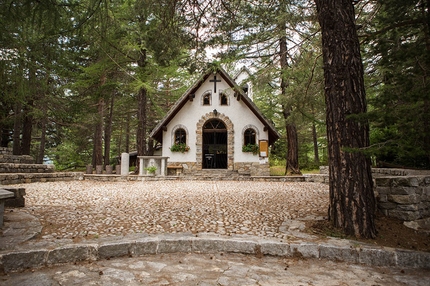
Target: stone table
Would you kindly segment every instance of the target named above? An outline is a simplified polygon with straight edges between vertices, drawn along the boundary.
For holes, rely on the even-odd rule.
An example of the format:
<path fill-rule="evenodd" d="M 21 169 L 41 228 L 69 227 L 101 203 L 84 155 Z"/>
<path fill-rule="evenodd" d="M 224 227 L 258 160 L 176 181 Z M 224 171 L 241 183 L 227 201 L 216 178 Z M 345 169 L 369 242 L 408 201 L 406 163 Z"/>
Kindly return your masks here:
<path fill-rule="evenodd" d="M 5 189 L 0 189 L 0 228 L 4 227 L 3 226 L 4 216 L 4 204 L 6 199 L 14 197 L 14 193 L 9 191 L 3 190 Z"/>

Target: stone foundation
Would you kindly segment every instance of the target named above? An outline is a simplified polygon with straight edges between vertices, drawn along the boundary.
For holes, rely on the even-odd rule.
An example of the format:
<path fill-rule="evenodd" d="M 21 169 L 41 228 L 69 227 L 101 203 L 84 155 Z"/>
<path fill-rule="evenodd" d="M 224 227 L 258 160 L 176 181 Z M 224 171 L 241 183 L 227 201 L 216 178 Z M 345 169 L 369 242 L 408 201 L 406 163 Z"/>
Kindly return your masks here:
<path fill-rule="evenodd" d="M 409 175 L 405 176 L 389 176 L 381 177 L 375 176 L 375 194 L 377 201 L 377 207 L 384 215 L 402 220 L 406 226 L 416 230 L 426 231 L 430 233 L 430 175 L 420 175 L 414 176 Z M 397 174 L 404 174 L 406 170 L 391 170 Z"/>
<path fill-rule="evenodd" d="M 197 176 L 205 175 L 210 176 L 211 172 L 215 174 L 224 172 L 230 175 L 236 174 L 236 176 L 270 176 L 270 168 L 269 164 L 262 164 L 254 162 L 244 162 L 234 163 L 232 170 L 228 169 L 201 169 L 201 166 L 195 162 L 168 162 L 168 166 L 182 167 L 182 171 L 181 174 L 187 176 Z M 167 175 L 173 175 L 174 170 L 169 170 Z"/>
<path fill-rule="evenodd" d="M 234 163 L 234 169 L 238 171 L 239 175 L 246 176 L 270 176 L 270 167 L 268 163 L 266 164 L 261 164 L 257 162 L 241 162 L 237 163 Z"/>
<path fill-rule="evenodd" d="M 414 229 L 430 232 L 430 170 L 424 170 L 399 169 L 383 168 L 372 168 L 372 173 L 374 180 L 374 189 L 378 210 L 382 212 L 385 216 L 399 219 L 403 221 L 405 225 Z M 328 166 L 321 166 L 320 169 L 321 176 L 325 175 L 328 183 Z"/>
<path fill-rule="evenodd" d="M 378 204 L 378 209 L 382 211 L 387 216 L 397 218 L 405 221 L 430 220 L 430 176 L 409 176 L 393 177 L 385 177 L 375 178 L 375 193 Z"/>
<path fill-rule="evenodd" d="M 11 173 L 0 173 L 0 185 L 22 184 L 25 183 L 42 182 L 65 181 L 69 181 L 83 179 L 84 177 L 83 173 L 79 172 L 55 172 L 53 173 L 15 173 L 17 174 Z"/>

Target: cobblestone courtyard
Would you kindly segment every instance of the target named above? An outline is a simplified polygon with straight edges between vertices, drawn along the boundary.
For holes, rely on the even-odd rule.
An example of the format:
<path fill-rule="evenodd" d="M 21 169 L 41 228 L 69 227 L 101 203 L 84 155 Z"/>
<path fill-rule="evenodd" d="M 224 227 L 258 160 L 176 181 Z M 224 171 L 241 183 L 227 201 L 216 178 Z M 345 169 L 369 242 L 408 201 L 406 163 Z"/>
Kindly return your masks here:
<path fill-rule="evenodd" d="M 287 222 L 305 220 L 309 218 L 321 217 L 326 214 L 328 203 L 328 185 L 316 183 L 242 182 L 234 181 L 165 181 L 119 182 L 72 181 L 66 182 L 34 183 L 14 186 L 26 188 L 26 206 L 23 210 L 39 218 L 43 227 L 42 239 L 87 239 L 136 233 L 146 233 L 151 234 L 187 232 L 197 233 L 206 232 L 228 235 L 244 234 L 258 236 L 289 238 L 285 231 L 286 223 L 288 228 L 301 228 L 300 224 L 293 227 Z"/>

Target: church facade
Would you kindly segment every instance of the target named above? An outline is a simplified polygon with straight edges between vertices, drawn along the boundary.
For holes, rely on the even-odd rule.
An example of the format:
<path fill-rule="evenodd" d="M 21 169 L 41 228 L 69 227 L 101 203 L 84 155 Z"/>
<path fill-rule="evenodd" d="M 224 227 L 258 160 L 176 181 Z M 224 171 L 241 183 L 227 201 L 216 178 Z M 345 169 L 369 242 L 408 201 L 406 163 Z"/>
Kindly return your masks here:
<path fill-rule="evenodd" d="M 209 70 L 200 77 L 178 100 L 162 120 L 155 127 L 150 136 L 162 144 L 162 157 L 168 157 L 168 168 L 181 168 L 183 173 L 195 175 L 204 170 L 209 171 L 223 169 L 233 171 L 240 175 L 263 176 L 271 175 L 268 160 L 269 148 L 280 136 L 271 122 L 267 120 L 257 107 L 248 96 L 247 85 L 240 86 L 221 68 L 214 70 Z"/>

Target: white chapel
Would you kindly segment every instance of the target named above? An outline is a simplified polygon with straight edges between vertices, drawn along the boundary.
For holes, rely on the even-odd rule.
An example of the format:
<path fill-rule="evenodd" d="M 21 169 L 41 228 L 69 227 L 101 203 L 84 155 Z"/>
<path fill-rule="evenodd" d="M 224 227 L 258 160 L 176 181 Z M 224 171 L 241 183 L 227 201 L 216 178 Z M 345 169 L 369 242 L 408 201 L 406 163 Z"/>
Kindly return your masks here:
<path fill-rule="evenodd" d="M 210 69 L 199 78 L 178 100 L 154 129 L 150 135 L 162 145 L 162 157 L 168 157 L 167 169 L 179 169 L 185 175 L 189 174 L 196 175 L 200 173 L 216 172 L 216 170 L 227 170 L 225 174 L 237 173 L 237 175 L 266 176 L 270 174 L 268 158 L 269 154 L 269 147 L 280 137 L 274 126 L 260 111 L 248 95 L 250 88 L 242 78 L 241 72 L 234 78 L 241 78 L 241 87 L 221 67 L 215 70 Z"/>

